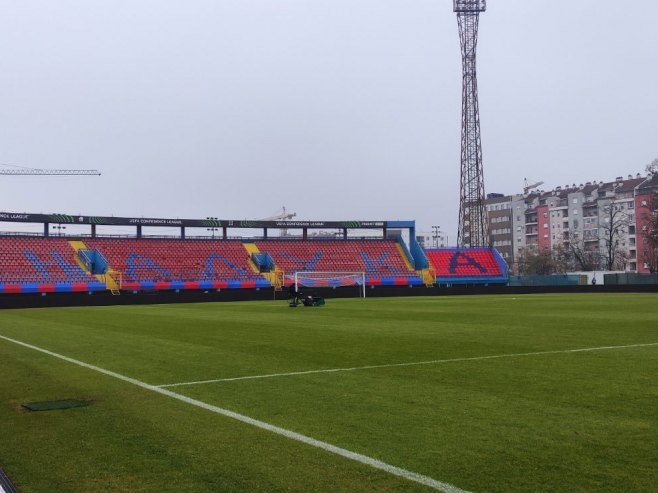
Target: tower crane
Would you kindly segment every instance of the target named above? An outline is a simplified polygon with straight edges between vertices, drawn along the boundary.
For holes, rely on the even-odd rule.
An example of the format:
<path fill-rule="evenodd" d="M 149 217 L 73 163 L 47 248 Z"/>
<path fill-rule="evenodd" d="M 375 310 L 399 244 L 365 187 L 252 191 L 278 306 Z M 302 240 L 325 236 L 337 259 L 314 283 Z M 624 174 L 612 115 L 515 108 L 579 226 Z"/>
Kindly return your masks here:
<path fill-rule="evenodd" d="M 289 220 L 295 217 L 297 213 L 288 213 L 285 206 L 283 206 L 281 210 L 281 213 L 265 218 L 261 219 L 258 220 L 260 221 L 270 221 Z"/>
<path fill-rule="evenodd" d="M 296 216 L 296 213 L 288 213 L 285 206 L 283 206 L 280 213 L 266 218 L 260 219 L 260 221 L 286 221 L 290 220 Z M 288 230 L 284 228 L 285 229 L 281 229 L 281 236 L 288 236 Z"/>
<path fill-rule="evenodd" d="M 48 169 L 30 168 L 17 166 L 5 165 L 6 166 L 11 166 L 11 168 L 4 168 L 0 167 L 0 175 L 31 175 L 52 176 L 56 175 L 65 176 L 88 175 L 93 175 L 100 176 L 101 174 L 98 170 L 76 169 Z"/>
<path fill-rule="evenodd" d="M 540 181 L 533 183 L 529 184 L 528 179 L 524 177 L 524 189 L 523 187 L 524 194 L 526 194 L 531 190 L 536 188 L 545 183 L 543 182 L 545 181 Z"/>

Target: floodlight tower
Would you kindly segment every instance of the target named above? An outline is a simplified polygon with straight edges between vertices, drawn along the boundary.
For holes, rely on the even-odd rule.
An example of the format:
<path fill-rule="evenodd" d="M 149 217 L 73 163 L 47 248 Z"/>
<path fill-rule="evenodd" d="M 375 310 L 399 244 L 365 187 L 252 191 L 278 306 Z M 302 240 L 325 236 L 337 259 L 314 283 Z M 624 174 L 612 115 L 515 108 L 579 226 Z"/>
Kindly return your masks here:
<path fill-rule="evenodd" d="M 460 203 L 457 242 L 459 246 L 488 246 L 488 240 L 482 160 L 479 111 L 476 70 L 476 54 L 479 19 L 479 13 L 486 11 L 486 0 L 453 0 L 454 10 L 457 14 L 462 55 L 463 74 L 462 105 L 461 171 L 460 186 Z"/>

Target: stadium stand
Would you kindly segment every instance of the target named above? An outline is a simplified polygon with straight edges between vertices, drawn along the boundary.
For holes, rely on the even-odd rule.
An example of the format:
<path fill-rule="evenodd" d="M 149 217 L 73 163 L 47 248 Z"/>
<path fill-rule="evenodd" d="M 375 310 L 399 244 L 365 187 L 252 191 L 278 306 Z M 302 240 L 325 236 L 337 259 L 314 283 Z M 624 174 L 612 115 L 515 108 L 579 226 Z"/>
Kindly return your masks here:
<path fill-rule="evenodd" d="M 87 247 L 100 251 L 107 261 L 111 269 L 121 272 L 124 284 L 132 288 L 151 288 L 143 283 L 214 281 L 224 281 L 221 286 L 204 284 L 205 287 L 228 287 L 229 280 L 232 287 L 254 287 L 258 284 L 263 287 L 270 285 L 252 266 L 248 254 L 240 240 L 209 240 L 137 239 L 97 238 L 84 241 Z M 182 288 L 193 288 L 192 284 Z"/>
<path fill-rule="evenodd" d="M 506 284 L 509 278 L 508 269 L 504 260 L 494 248 L 447 248 L 426 250 L 426 254 L 436 274 L 436 283 L 441 284 Z"/>
<path fill-rule="evenodd" d="M 269 254 L 274 260 L 275 264 L 287 274 L 286 284 L 292 283 L 290 275 L 299 271 L 326 271 L 365 272 L 367 285 L 393 285 L 420 284 L 421 281 L 410 264 L 405 259 L 397 241 L 391 240 L 306 240 L 302 241 L 288 240 L 264 240 L 254 242 L 260 252 Z"/>
<path fill-rule="evenodd" d="M 0 240 L 0 292 L 43 292 L 66 291 L 81 291 L 105 289 L 105 284 L 99 282 L 97 278 L 89 274 L 77 263 L 74 251 L 65 239 L 57 238 L 10 236 L 3 236 Z"/>
<path fill-rule="evenodd" d="M 407 249 L 395 239 L 313 239 L 231 240 L 136 238 L 86 238 L 82 240 L 49 237 L 17 236 L 0 236 L 0 293 L 12 293 L 109 290 L 160 290 L 246 288 L 260 288 L 292 284 L 295 272 L 341 272 L 364 273 L 367 286 L 399 286 L 428 284 L 413 266 Z M 425 251 L 438 284 L 506 284 L 509 278 L 506 263 L 493 248 L 450 248 Z M 97 256 L 103 260 L 101 272 L 89 264 L 88 258 Z M 280 274 L 281 282 L 277 284 L 274 274 Z"/>

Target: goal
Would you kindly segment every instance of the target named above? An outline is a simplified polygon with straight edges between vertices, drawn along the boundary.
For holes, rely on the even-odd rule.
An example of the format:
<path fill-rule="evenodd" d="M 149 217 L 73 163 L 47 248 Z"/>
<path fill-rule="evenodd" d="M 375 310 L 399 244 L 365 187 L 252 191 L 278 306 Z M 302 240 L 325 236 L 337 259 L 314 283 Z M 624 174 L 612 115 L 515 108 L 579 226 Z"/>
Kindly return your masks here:
<path fill-rule="evenodd" d="M 294 273 L 293 280 L 297 290 L 299 291 L 301 287 L 332 287 L 355 286 L 359 286 L 359 297 L 366 298 L 366 292 L 365 272 L 333 271 L 299 271 Z"/>

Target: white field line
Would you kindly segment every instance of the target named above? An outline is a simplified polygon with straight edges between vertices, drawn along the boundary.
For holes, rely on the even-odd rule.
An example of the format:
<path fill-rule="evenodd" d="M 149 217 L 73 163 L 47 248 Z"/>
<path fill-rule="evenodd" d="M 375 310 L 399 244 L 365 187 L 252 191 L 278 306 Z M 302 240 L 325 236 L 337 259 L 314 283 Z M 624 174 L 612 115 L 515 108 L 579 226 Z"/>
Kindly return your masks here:
<path fill-rule="evenodd" d="M 291 376 L 307 375 L 311 374 L 345 372 L 374 369 L 414 366 L 461 362 L 477 361 L 508 358 L 571 353 L 599 351 L 608 350 L 632 348 L 658 346 L 658 342 L 653 343 L 626 345 L 583 348 L 534 352 L 504 354 L 484 356 L 459 358 L 431 360 L 426 361 L 410 362 L 352 367 L 324 369 L 257 375 L 205 380 L 158 385 L 158 388 L 198 385 L 205 384 L 243 380 L 260 379 Z"/>
<path fill-rule="evenodd" d="M 442 482 L 415 472 L 407 470 L 355 452 L 255 419 L 250 417 L 179 394 L 103 368 L 87 363 L 14 339 L 0 335 L 0 339 L 34 350 L 65 361 L 137 386 L 142 388 L 186 403 L 247 424 L 326 451 L 334 454 L 369 466 L 408 480 L 413 481 L 445 493 L 469 493 L 449 483 Z"/>

